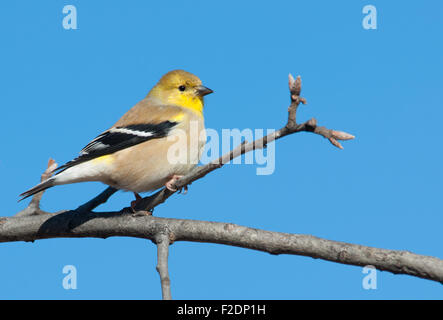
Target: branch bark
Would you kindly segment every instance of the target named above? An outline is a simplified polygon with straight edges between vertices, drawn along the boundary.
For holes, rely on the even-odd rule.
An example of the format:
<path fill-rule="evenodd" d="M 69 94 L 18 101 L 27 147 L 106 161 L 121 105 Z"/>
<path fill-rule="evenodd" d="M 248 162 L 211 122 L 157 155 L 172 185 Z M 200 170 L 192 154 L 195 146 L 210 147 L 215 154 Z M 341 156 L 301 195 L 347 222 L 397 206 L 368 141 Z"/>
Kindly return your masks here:
<path fill-rule="evenodd" d="M 388 271 L 395 274 L 405 274 L 436 281 L 443 282 L 443 260 L 434 257 L 419 255 L 406 251 L 389 250 L 324 239 L 309 235 L 274 232 L 251 228 L 228 223 L 215 222 L 181 219 L 163 218 L 147 215 L 139 215 L 123 212 L 79 213 L 75 211 L 67 211 L 59 213 L 52 213 L 22 217 L 0 218 L 0 242 L 23 241 L 31 241 L 52 238 L 82 238 L 86 237 L 105 238 L 116 236 L 122 236 L 148 239 L 158 244 L 158 239 L 160 235 L 172 243 L 178 241 L 185 241 L 223 244 L 261 251 L 276 255 L 281 254 L 289 254 L 307 256 L 344 264 L 359 266 L 372 265 L 380 270 Z M 166 242 L 162 242 L 162 246 L 166 246 Z M 161 255 L 166 255 L 164 250 Z"/>
<path fill-rule="evenodd" d="M 160 233 L 156 236 L 157 252 L 157 264 L 156 269 L 159 274 L 160 278 L 161 285 L 162 291 L 162 296 L 163 300 L 172 300 L 171 290 L 170 285 L 170 279 L 168 269 L 168 263 L 169 247 L 170 243 L 169 234 L 165 232 Z"/>
<path fill-rule="evenodd" d="M 117 190 L 109 187 L 98 196 L 72 211 L 64 211 L 56 213 L 45 213 L 38 208 L 42 193 L 35 196 L 28 207 L 14 216 L 0 218 L 0 242 L 21 241 L 31 241 L 50 238 L 77 238 L 84 237 L 105 238 L 113 236 L 124 236 L 148 239 L 156 243 L 158 251 L 157 270 L 160 276 L 163 299 L 171 299 L 170 280 L 168 272 L 168 247 L 175 241 L 188 241 L 224 244 L 276 254 L 290 254 L 306 256 L 344 264 L 360 266 L 372 265 L 381 270 L 410 275 L 443 283 L 443 260 L 434 257 L 418 255 L 410 252 L 382 249 L 323 239 L 308 235 L 273 232 L 226 223 L 153 217 L 142 213 L 152 212 L 154 208 L 163 203 L 175 192 L 163 189 L 137 203 L 135 215 L 125 208 L 118 212 L 96 213 L 92 211 L 99 205 L 107 201 Z M 251 142 L 245 142 L 213 162 L 197 167 L 187 175 L 176 182 L 173 187 L 179 190 L 219 168 L 233 159 L 243 154 L 257 149 L 266 148 L 267 144 L 288 135 L 299 132 L 310 132 L 322 136 L 335 146 L 342 149 L 341 140 L 349 140 L 355 138 L 351 134 L 318 126 L 315 118 L 298 125 L 296 119 L 297 111 L 300 104 L 306 104 L 306 99 L 300 96 L 301 90 L 301 77 L 294 78 L 289 74 L 289 86 L 291 103 L 288 109 L 288 120 L 284 127 L 264 137 Z M 47 169 L 55 164 L 50 162 Z"/>

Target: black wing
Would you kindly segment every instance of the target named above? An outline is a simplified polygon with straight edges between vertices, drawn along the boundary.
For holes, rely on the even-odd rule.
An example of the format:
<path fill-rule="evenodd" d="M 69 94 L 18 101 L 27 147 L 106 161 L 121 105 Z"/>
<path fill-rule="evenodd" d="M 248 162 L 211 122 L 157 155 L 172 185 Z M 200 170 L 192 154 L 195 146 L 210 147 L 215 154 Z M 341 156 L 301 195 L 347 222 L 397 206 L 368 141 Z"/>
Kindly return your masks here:
<path fill-rule="evenodd" d="M 80 151 L 80 156 L 68 162 L 57 169 L 58 173 L 63 171 L 80 163 L 84 162 L 106 155 L 110 154 L 155 138 L 165 137 L 172 128 L 178 124 L 176 122 L 165 121 L 157 124 L 139 124 L 122 127 L 114 127 L 101 134 L 93 140 Z"/>

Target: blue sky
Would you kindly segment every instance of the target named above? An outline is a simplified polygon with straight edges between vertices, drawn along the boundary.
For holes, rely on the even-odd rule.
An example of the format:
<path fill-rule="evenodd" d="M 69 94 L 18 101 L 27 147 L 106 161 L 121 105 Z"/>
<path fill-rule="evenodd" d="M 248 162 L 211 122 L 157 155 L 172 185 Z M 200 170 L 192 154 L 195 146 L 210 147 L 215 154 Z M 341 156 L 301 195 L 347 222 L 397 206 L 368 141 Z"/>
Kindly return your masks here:
<path fill-rule="evenodd" d="M 275 231 L 309 234 L 329 239 L 391 249 L 405 250 L 443 258 L 441 227 L 443 223 L 441 193 L 443 182 L 441 137 L 443 66 L 443 3 L 436 1 L 234 1 L 149 2 L 69 1 L 20 1 L 0 3 L 0 74 L 3 135 L 0 161 L 2 216 L 11 216 L 26 206 L 26 202 L 17 204 L 18 194 L 35 184 L 51 156 L 60 163 L 70 160 L 91 139 L 114 123 L 124 112 L 144 97 L 161 75 L 172 69 L 182 68 L 198 75 L 215 93 L 206 99 L 206 126 L 220 131 L 225 128 L 278 128 L 285 124 L 288 103 L 287 73 L 301 74 L 308 105 L 299 109 L 299 121 L 315 116 L 319 124 L 356 134 L 356 140 L 344 143 L 345 151 L 337 150 L 321 137 L 303 133 L 284 138 L 276 143 L 276 168 L 272 175 L 257 177 L 255 165 L 230 165 L 191 185 L 188 195 L 176 195 L 154 212 L 158 216 L 228 222 Z M 170 266 L 173 297 L 179 299 L 442 299 L 443 291 L 440 284 L 408 276 L 378 272 L 377 290 L 364 290 L 362 268 L 289 255 L 273 256 L 265 253 L 219 245 L 179 242 L 170 247 Z M 0 298 L 85 299 L 157 299 L 161 297 L 156 265 L 156 248 L 150 241 L 127 238 L 103 239 L 55 239 L 26 243 L 5 243 L 0 245 Z M 44 194 L 42 208 L 51 211 L 74 208 L 105 188 L 99 182 L 56 187 Z M 64 265 L 73 265 L 77 268 L 78 286 L 77 290 L 64 290 L 62 285 Z M 63 30 L 63 6 L 77 6 L 78 30 Z M 377 30 L 364 30 L 362 8 L 368 4 L 377 6 Z M 132 194 L 119 192 L 99 210 L 119 210 L 133 199 Z"/>

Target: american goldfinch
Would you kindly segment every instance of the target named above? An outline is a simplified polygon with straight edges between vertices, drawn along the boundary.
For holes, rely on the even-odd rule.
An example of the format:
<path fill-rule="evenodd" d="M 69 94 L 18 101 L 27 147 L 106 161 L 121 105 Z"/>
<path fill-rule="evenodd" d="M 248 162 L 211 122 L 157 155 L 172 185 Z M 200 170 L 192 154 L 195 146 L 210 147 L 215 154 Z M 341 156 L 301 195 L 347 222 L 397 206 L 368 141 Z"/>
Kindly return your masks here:
<path fill-rule="evenodd" d="M 206 140 L 203 112 L 204 102 L 204 96 L 214 91 L 204 86 L 198 77 L 188 72 L 181 70 L 173 70 L 164 75 L 143 100 L 138 103 L 125 114 L 109 129 L 100 134 L 82 149 L 78 157 L 58 168 L 53 176 L 20 195 L 24 199 L 48 188 L 58 185 L 90 181 L 99 181 L 117 189 L 134 192 L 136 199 L 140 199 L 138 193 L 155 190 L 163 186 L 172 189 L 172 184 L 181 176 L 185 175 L 198 163 Z"/>

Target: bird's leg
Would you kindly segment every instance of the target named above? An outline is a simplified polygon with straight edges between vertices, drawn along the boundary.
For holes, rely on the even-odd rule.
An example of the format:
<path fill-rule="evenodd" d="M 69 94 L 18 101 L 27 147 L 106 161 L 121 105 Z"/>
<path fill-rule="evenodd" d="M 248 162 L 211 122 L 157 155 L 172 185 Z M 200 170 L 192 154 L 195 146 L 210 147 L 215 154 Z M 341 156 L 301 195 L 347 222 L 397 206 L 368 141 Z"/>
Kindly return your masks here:
<path fill-rule="evenodd" d="M 135 208 L 138 203 L 139 203 L 141 199 L 142 201 L 142 198 L 138 193 L 134 192 L 135 200 L 134 199 L 131 203 L 131 208 L 134 213 L 136 212 Z"/>
<path fill-rule="evenodd" d="M 165 183 L 165 187 L 169 190 L 176 193 L 177 189 L 173 187 L 173 183 L 174 185 L 179 179 L 183 177 L 183 175 L 173 175 L 170 180 Z M 186 192 L 187 191 L 187 187 L 185 187 Z"/>

